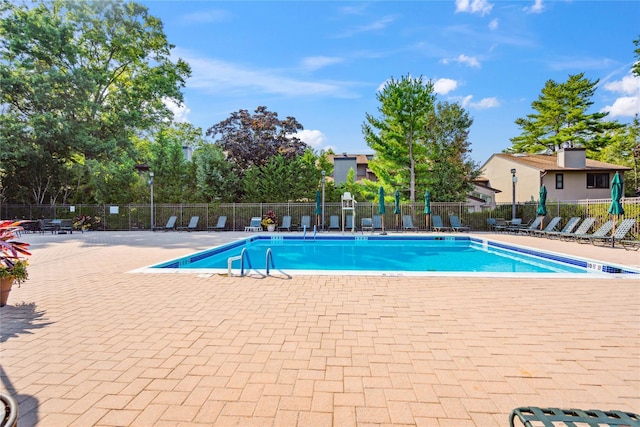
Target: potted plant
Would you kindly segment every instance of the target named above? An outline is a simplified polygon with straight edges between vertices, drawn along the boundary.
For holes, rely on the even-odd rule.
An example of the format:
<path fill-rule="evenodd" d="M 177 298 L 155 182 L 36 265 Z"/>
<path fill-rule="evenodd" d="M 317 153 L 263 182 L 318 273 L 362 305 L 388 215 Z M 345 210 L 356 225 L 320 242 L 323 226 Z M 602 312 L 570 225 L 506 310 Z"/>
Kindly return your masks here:
<path fill-rule="evenodd" d="M 265 216 L 263 218 L 261 222 L 261 225 L 266 228 L 270 232 L 274 231 L 277 224 L 276 216 L 274 212 L 270 210 L 269 210 Z"/>
<path fill-rule="evenodd" d="M 27 270 L 28 262 L 24 256 L 32 255 L 27 250 L 29 243 L 21 242 L 15 240 L 18 236 L 18 232 L 23 229 L 20 225 L 21 221 L 0 220 L 0 307 L 6 305 L 9 293 L 14 282 L 19 285 L 28 278 L 28 274 Z"/>

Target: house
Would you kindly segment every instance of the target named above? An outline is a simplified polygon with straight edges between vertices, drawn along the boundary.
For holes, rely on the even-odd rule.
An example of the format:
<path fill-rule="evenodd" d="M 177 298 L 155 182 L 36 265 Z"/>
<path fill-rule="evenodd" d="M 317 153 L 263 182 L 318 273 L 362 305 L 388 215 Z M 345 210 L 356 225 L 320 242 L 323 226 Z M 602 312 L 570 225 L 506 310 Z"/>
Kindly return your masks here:
<path fill-rule="evenodd" d="M 361 181 L 364 179 L 368 179 L 372 181 L 377 181 L 377 177 L 375 175 L 368 167 L 368 162 L 373 158 L 373 154 L 351 154 L 343 153 L 341 154 L 329 154 L 327 157 L 330 162 L 332 162 L 334 167 L 332 177 L 336 185 L 341 184 L 347 181 L 347 175 L 350 169 L 353 169 L 356 174 L 356 182 Z"/>
<path fill-rule="evenodd" d="M 483 173 L 491 187 L 502 190 L 496 196 L 496 202 L 501 203 L 513 202 L 513 183 L 515 179 L 515 202 L 522 202 L 536 201 L 539 197 L 540 186 L 544 184 L 547 190 L 547 196 L 548 200 L 566 201 L 586 199 L 602 199 L 611 197 L 610 183 L 616 171 L 623 173 L 631 168 L 587 159 L 585 148 L 566 148 L 552 154 L 493 154 L 482 167 Z"/>

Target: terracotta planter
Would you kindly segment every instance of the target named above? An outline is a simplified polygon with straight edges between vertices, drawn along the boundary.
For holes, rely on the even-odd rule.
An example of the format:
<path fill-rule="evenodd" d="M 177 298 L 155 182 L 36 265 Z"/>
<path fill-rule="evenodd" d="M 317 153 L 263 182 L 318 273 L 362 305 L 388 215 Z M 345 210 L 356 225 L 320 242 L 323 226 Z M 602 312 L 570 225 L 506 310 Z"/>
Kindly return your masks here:
<path fill-rule="evenodd" d="M 12 286 L 14 279 L 13 277 L 4 277 L 0 279 L 0 308 L 6 305 Z"/>

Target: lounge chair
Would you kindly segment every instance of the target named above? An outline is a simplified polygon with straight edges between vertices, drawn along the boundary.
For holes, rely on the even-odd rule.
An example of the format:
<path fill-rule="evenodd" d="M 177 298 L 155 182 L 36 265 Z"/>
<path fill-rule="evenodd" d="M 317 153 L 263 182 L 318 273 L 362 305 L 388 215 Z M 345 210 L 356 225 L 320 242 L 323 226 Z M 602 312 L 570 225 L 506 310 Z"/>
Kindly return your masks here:
<path fill-rule="evenodd" d="M 357 231 L 357 227 L 354 227 L 353 220 L 353 215 L 349 214 L 346 214 L 345 219 L 345 231 L 351 231 L 349 230 Z"/>
<path fill-rule="evenodd" d="M 494 231 L 497 232 L 502 232 L 506 231 L 507 225 L 507 223 L 505 219 L 503 218 L 496 218 L 496 222 L 494 227 Z"/>
<path fill-rule="evenodd" d="M 615 242 L 619 242 L 627 238 L 627 236 L 630 232 L 636 221 L 636 219 L 632 218 L 628 218 L 623 220 L 620 224 L 616 226 L 615 230 L 611 236 L 605 237 L 594 237 L 590 238 L 591 243 L 598 245 L 605 245 L 610 244 L 615 247 Z"/>
<path fill-rule="evenodd" d="M 540 230 L 541 229 L 535 229 L 527 230 L 528 234 L 536 236 L 541 236 L 545 234 L 543 233 L 554 231 L 556 231 L 556 227 L 557 227 L 561 220 L 561 217 L 555 217 L 551 219 L 551 220 L 544 229 Z"/>
<path fill-rule="evenodd" d="M 218 219 L 217 224 L 213 227 L 208 227 L 208 230 L 219 231 L 224 231 L 226 226 L 227 216 L 222 215 Z"/>
<path fill-rule="evenodd" d="M 591 234 L 577 234 L 574 236 L 574 240 L 579 243 L 589 243 L 596 239 L 603 238 L 607 237 L 607 234 L 612 230 L 614 222 L 613 220 L 609 220 L 593 233 Z"/>
<path fill-rule="evenodd" d="M 562 234 L 572 233 L 578 225 L 580 221 L 580 217 L 571 217 L 565 225 L 560 231 L 550 230 L 552 231 L 547 231 L 543 230 L 535 234 L 549 238 L 553 238 L 558 236 Z"/>
<path fill-rule="evenodd" d="M 361 221 L 361 230 L 364 234 L 365 231 L 369 231 L 373 232 L 373 222 L 372 218 L 362 218 Z"/>
<path fill-rule="evenodd" d="M 176 230 L 176 226 L 177 216 L 170 216 L 165 226 L 159 227 L 155 227 L 154 226 L 153 231 L 163 230 L 162 231 Z"/>
<path fill-rule="evenodd" d="M 623 247 L 626 250 L 632 250 L 636 251 L 640 249 L 640 239 L 635 238 L 637 239 L 624 239 L 619 242 Z"/>
<path fill-rule="evenodd" d="M 185 230 L 189 231 L 193 231 L 197 229 L 198 224 L 199 220 L 199 216 L 192 216 L 189 223 L 186 227 L 182 226 L 183 227 L 177 227 L 177 230 L 180 231 Z"/>
<path fill-rule="evenodd" d="M 58 230 L 59 235 L 60 234 L 66 234 L 67 232 L 72 235 L 73 231 L 73 220 L 71 219 L 61 219 L 60 222 Z"/>
<path fill-rule="evenodd" d="M 311 217 L 308 215 L 303 215 L 301 218 L 301 222 L 298 228 L 298 231 L 304 231 L 306 228 L 307 230 L 311 228 Z"/>
<path fill-rule="evenodd" d="M 282 217 L 282 221 L 281 225 L 277 227 L 277 231 L 282 231 L 286 230 L 287 231 L 291 231 L 291 222 L 292 218 L 290 215 L 286 215 Z"/>
<path fill-rule="evenodd" d="M 337 215 L 331 215 L 329 219 L 330 219 L 329 224 L 328 230 L 340 230 L 339 220 L 339 216 Z"/>
<path fill-rule="evenodd" d="M 419 229 L 413 225 L 412 216 L 410 215 L 403 215 L 403 230 L 405 231 L 409 230 L 413 231 L 417 231 Z"/>
<path fill-rule="evenodd" d="M 382 220 L 383 220 L 381 215 L 373 215 L 372 223 L 373 231 L 377 230 L 381 230 L 383 229 L 382 225 Z"/>
<path fill-rule="evenodd" d="M 573 233 L 570 232 L 566 233 L 560 233 L 556 236 L 563 240 L 568 240 L 572 239 L 577 235 L 582 235 L 587 234 L 595 222 L 597 220 L 593 217 L 588 217 L 583 221 Z"/>
<path fill-rule="evenodd" d="M 497 223 L 497 219 L 495 218 L 487 218 L 486 220 L 487 226 L 489 231 L 495 231 L 495 228 Z"/>
<path fill-rule="evenodd" d="M 515 427 L 514 421 L 517 417 L 522 426 L 578 426 L 637 426 L 640 421 L 640 415 L 632 412 L 626 412 L 617 410 L 607 411 L 591 409 L 587 410 L 573 408 L 569 409 L 553 408 L 527 407 L 520 407 L 513 410 L 509 417 L 509 427 Z"/>
<path fill-rule="evenodd" d="M 247 232 L 256 232 L 263 231 L 263 229 L 261 225 L 261 218 L 259 217 L 252 217 L 248 226 L 245 226 L 244 231 Z"/>
<path fill-rule="evenodd" d="M 450 222 L 452 230 L 458 232 L 465 231 L 469 231 L 471 227 L 467 226 L 463 226 L 461 223 L 460 218 L 456 215 L 449 215 Z"/>
<path fill-rule="evenodd" d="M 432 225 L 432 229 L 437 232 L 445 231 L 449 231 L 452 229 L 449 227 L 444 227 L 442 219 L 440 215 L 432 215 L 431 217 Z"/>
<path fill-rule="evenodd" d="M 507 225 L 507 232 L 520 233 L 528 233 L 533 230 L 539 229 L 540 223 L 544 217 L 538 216 L 530 223 L 526 225 L 522 224 L 522 218 L 516 218 L 511 221 L 511 225 Z"/>

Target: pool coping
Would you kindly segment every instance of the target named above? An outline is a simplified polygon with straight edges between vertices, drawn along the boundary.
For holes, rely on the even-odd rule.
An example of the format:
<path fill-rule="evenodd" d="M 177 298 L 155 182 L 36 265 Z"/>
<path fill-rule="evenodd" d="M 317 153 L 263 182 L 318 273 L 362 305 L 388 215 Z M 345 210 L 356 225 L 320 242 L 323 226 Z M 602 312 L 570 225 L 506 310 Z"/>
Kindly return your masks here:
<path fill-rule="evenodd" d="M 448 272 L 412 271 L 340 270 L 280 270 L 276 268 L 270 269 L 250 269 L 246 275 L 269 276 L 289 276 L 292 274 L 298 276 L 313 275 L 332 276 L 339 275 L 362 276 L 403 277 L 470 277 L 523 278 L 561 278 L 584 279 L 604 278 L 611 279 L 637 279 L 640 273 L 640 269 L 624 265 L 542 249 L 538 249 L 513 243 L 507 243 L 495 240 L 467 235 L 433 235 L 429 236 L 415 235 L 390 235 L 386 236 L 376 235 L 333 235 L 311 236 L 301 235 L 251 235 L 243 239 L 216 246 L 184 256 L 129 271 L 129 273 L 158 274 L 189 274 L 204 277 L 229 274 L 229 270 L 220 268 L 202 269 L 159 268 L 159 266 L 177 263 L 181 260 L 198 261 L 205 252 L 209 256 L 234 247 L 241 246 L 251 241 L 258 240 L 308 240 L 317 238 L 323 240 L 386 240 L 391 239 L 414 240 L 464 240 L 505 250 L 517 252 L 571 266 L 586 269 L 588 274 L 563 272 L 559 273 L 493 272 Z M 234 270 L 240 272 L 240 267 L 231 269 L 233 277 L 241 274 L 233 274 Z"/>

